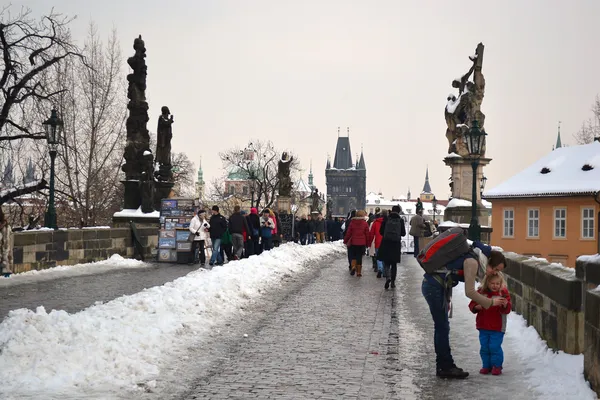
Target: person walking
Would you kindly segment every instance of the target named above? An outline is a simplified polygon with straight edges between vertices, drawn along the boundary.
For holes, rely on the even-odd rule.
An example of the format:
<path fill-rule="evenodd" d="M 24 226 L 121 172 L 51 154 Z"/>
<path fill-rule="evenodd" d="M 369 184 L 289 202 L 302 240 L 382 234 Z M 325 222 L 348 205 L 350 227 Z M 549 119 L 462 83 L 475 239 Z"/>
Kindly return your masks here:
<path fill-rule="evenodd" d="M 260 219 L 257 208 L 252 207 L 250 211 L 248 218 L 249 227 L 252 239 L 253 254 L 257 255 L 261 254 L 260 241 Z"/>
<path fill-rule="evenodd" d="M 414 242 L 414 257 L 416 258 L 420 251 L 422 242 L 422 238 L 424 235 L 425 223 L 424 219 L 422 215 L 424 209 L 420 208 L 416 210 L 416 215 L 411 218 L 410 223 L 410 230 L 409 235 L 413 236 Z"/>
<path fill-rule="evenodd" d="M 205 266 L 206 261 L 205 246 L 209 231 L 210 225 L 206 219 L 206 215 L 205 210 L 200 210 L 194 213 L 194 216 L 190 222 L 189 231 L 195 235 L 194 239 L 192 243 L 192 251 L 189 262 L 194 263 L 200 262 L 201 266 Z"/>
<path fill-rule="evenodd" d="M 212 244 L 212 253 L 209 265 L 213 266 L 216 262 L 217 265 L 223 265 L 224 260 L 221 254 L 221 239 L 223 235 L 227 229 L 227 220 L 221 215 L 219 211 L 219 207 L 216 205 L 212 207 L 212 215 L 209 222 L 210 228 L 209 227 L 210 236 Z"/>
<path fill-rule="evenodd" d="M 250 231 L 245 217 L 241 213 L 241 208 L 238 204 L 234 208 L 234 213 L 230 216 L 229 221 L 229 231 L 232 237 L 233 251 L 233 259 L 237 260 L 241 259 L 243 254 L 244 248 L 244 232 L 248 232 Z"/>
<path fill-rule="evenodd" d="M 268 209 L 263 210 L 263 215 L 260 220 L 262 249 L 262 251 L 269 251 L 272 247 L 272 240 L 273 232 L 276 228 L 275 223 L 271 217 Z"/>
<path fill-rule="evenodd" d="M 380 232 L 382 239 L 380 247 L 378 251 L 378 259 L 382 261 L 384 265 L 384 273 L 386 280 L 384 287 L 387 290 L 390 286 L 395 289 L 395 284 L 397 273 L 397 264 L 401 262 L 402 244 L 402 237 L 406 235 L 405 223 L 403 218 L 399 214 L 401 209 L 398 205 L 394 205 L 388 217 L 382 221 L 380 228 Z"/>
<path fill-rule="evenodd" d="M 358 210 L 355 217 L 352 219 L 344 237 L 344 242 L 348 247 L 352 257 L 350 274 L 354 276 L 355 272 L 358 278 L 362 276 L 362 260 L 366 250 L 369 233 L 369 227 L 367 221 L 367 213 L 363 210 Z"/>
<path fill-rule="evenodd" d="M 317 217 L 316 218 L 314 227 L 315 231 L 316 241 L 318 243 L 324 243 L 325 239 L 326 224 L 322 214 L 319 213 Z"/>

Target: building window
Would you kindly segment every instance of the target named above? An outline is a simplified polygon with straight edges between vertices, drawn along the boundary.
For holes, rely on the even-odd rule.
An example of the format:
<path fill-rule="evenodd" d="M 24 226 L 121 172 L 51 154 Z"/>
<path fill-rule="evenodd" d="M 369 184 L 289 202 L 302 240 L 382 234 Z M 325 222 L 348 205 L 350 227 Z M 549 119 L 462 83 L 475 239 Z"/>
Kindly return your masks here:
<path fill-rule="evenodd" d="M 529 209 L 528 212 L 528 231 L 527 236 L 530 238 L 535 238 L 539 237 L 539 209 Z"/>
<path fill-rule="evenodd" d="M 248 186 L 243 186 L 243 195 L 247 195 L 249 190 L 248 191 Z"/>
<path fill-rule="evenodd" d="M 503 236 L 506 237 L 513 237 L 514 235 L 514 210 L 512 209 L 505 209 L 503 213 L 504 219 L 504 223 Z"/>
<path fill-rule="evenodd" d="M 592 208 L 582 208 L 582 238 L 587 239 L 593 239 L 595 236 L 594 229 L 594 225 L 595 217 L 594 219 L 595 210 Z"/>
<path fill-rule="evenodd" d="M 556 208 L 554 211 L 554 238 L 566 238 L 566 208 Z"/>
<path fill-rule="evenodd" d="M 235 189 L 233 185 L 230 185 L 229 188 L 229 194 L 232 195 L 235 193 Z"/>

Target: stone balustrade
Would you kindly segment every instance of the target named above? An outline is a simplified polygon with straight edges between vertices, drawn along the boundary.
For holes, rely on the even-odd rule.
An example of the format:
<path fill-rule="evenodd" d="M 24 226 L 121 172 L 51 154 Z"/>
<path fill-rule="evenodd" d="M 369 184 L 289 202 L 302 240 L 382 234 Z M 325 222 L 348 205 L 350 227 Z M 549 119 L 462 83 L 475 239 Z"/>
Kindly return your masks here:
<path fill-rule="evenodd" d="M 71 265 L 95 261 L 104 260 L 114 254 L 118 254 L 124 257 L 133 257 L 134 251 L 132 236 L 132 230 L 128 228 L 110 228 L 71 229 L 22 231 L 14 233 L 14 245 L 13 252 L 15 273 L 51 268 L 60 265 Z M 157 246 L 158 242 L 157 229 L 153 227 L 139 227 L 137 231 L 142 245 L 145 257 L 150 259 Z"/>
<path fill-rule="evenodd" d="M 576 269 L 567 268 L 557 264 L 551 264 L 544 260 L 523 256 L 513 253 L 505 253 L 507 260 L 506 276 L 509 290 L 512 298 L 514 311 L 522 315 L 547 343 L 549 348 L 571 354 L 584 354 L 584 374 L 594 390 L 600 395 L 600 291 L 596 289 L 600 283 L 600 256 L 580 257 L 577 263 Z"/>

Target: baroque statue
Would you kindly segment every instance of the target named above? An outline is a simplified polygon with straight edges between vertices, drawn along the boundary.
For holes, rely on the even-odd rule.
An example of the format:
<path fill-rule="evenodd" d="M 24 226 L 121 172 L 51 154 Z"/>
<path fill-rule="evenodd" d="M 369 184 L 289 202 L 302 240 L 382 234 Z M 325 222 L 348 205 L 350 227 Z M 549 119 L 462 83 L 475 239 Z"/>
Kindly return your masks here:
<path fill-rule="evenodd" d="M 312 201 L 311 212 L 318 212 L 319 210 L 320 196 L 318 190 L 318 188 L 315 188 L 314 191 L 311 196 L 312 197 Z"/>
<path fill-rule="evenodd" d="M 175 119 L 166 105 L 161 108 L 161 114 L 158 119 L 157 132 L 156 157 L 155 160 L 158 165 L 158 169 L 155 173 L 156 179 L 161 182 L 170 182 L 173 180 L 173 176 L 171 160 L 171 141 L 173 136 L 172 131 L 172 125 Z"/>
<path fill-rule="evenodd" d="M 485 116 L 481 111 L 481 105 L 483 100 L 485 87 L 485 79 L 482 72 L 484 45 L 480 42 L 475 50 L 475 54 L 469 57 L 472 64 L 469 70 L 463 75 L 459 79 L 455 79 L 452 83 L 452 87 L 458 89 L 458 97 L 454 94 L 450 94 L 447 99 L 447 103 L 445 109 L 445 118 L 447 125 L 446 135 L 449 144 L 448 153 L 455 153 L 463 157 L 469 158 L 469 154 L 466 143 L 464 134 L 471 128 L 472 121 L 477 120 L 482 132 L 485 132 L 484 126 Z M 481 153 L 482 158 L 485 156 L 485 141 Z M 473 81 L 469 80 L 473 74 Z"/>
<path fill-rule="evenodd" d="M 287 197 L 291 196 L 292 186 L 292 181 L 290 175 L 290 167 L 294 157 L 289 157 L 287 152 L 283 152 L 282 156 L 278 164 L 279 195 Z"/>

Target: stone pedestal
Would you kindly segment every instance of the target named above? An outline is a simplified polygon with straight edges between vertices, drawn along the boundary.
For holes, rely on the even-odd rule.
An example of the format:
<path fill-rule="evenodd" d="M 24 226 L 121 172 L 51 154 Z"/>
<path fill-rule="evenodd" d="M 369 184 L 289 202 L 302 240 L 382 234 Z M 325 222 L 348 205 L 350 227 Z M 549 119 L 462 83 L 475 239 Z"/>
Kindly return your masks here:
<path fill-rule="evenodd" d="M 443 162 L 451 168 L 451 186 L 452 198 L 466 200 L 470 203 L 472 199 L 472 182 L 473 177 L 472 160 L 455 155 L 446 157 Z M 488 165 L 491 159 L 487 158 L 480 158 L 475 179 L 476 179 L 476 191 L 477 215 L 479 219 L 479 224 L 484 227 L 489 226 L 490 210 L 485 207 L 481 202 L 481 180 L 484 166 Z M 452 221 L 461 224 L 469 224 L 471 220 L 471 204 L 460 205 L 452 207 L 452 203 L 449 203 L 444 212 L 444 221 Z"/>
<path fill-rule="evenodd" d="M 445 164 L 451 167 L 452 170 L 451 175 L 452 189 L 451 187 L 452 197 L 471 201 L 472 195 L 472 182 L 473 174 L 472 170 L 471 159 L 464 158 L 457 155 L 453 157 L 449 156 L 444 159 Z M 481 203 L 480 188 L 481 179 L 483 176 L 483 170 L 484 166 L 488 165 L 491 159 L 487 158 L 480 158 L 476 176 L 477 197 L 476 202 Z"/>
<path fill-rule="evenodd" d="M 277 202 L 277 208 L 279 213 L 286 213 L 290 214 L 291 212 L 291 197 L 289 196 L 279 196 Z"/>
<path fill-rule="evenodd" d="M 120 182 L 124 185 L 124 209 L 136 209 L 140 207 L 141 203 L 141 188 L 139 180 L 125 180 Z"/>
<path fill-rule="evenodd" d="M 161 210 L 161 203 L 162 199 L 168 199 L 174 185 L 173 182 L 156 181 L 154 184 L 155 191 L 153 200 L 154 202 L 154 210 Z"/>

